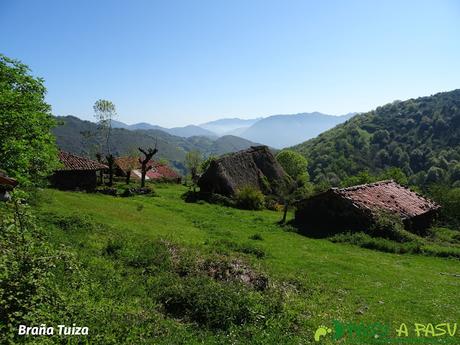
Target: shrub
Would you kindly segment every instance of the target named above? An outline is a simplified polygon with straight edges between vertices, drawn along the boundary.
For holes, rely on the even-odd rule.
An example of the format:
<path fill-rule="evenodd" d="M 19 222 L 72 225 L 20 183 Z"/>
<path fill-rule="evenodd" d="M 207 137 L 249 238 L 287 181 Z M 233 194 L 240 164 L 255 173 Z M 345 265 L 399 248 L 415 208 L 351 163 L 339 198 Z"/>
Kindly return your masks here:
<path fill-rule="evenodd" d="M 262 293 L 250 290 L 241 284 L 230 282 L 219 282 L 207 276 L 195 276 L 180 278 L 175 275 L 166 273 L 149 279 L 150 289 L 154 297 L 162 306 L 165 313 L 173 316 L 197 323 L 210 329 L 227 330 L 234 325 L 240 325 L 257 322 L 257 316 L 271 313 L 275 314 L 282 311 L 282 302 L 279 296 Z"/>
<path fill-rule="evenodd" d="M 264 208 L 265 197 L 260 191 L 250 186 L 246 186 L 248 187 L 244 187 L 236 193 L 235 198 L 236 203 L 237 207 L 244 209 L 251 210 L 260 210 Z"/>
<path fill-rule="evenodd" d="M 390 253 L 395 253 L 399 254 L 408 253 L 421 253 L 422 249 L 421 244 L 413 242 L 400 243 L 384 238 L 374 237 L 362 232 L 356 232 L 352 233 L 343 233 L 335 235 L 329 238 L 329 240 L 335 243 L 347 243 L 359 246 L 364 248 L 377 250 Z"/>
<path fill-rule="evenodd" d="M 422 241 L 420 237 L 404 229 L 404 225 L 399 217 L 390 213 L 382 212 L 374 216 L 374 223 L 369 230 L 369 234 L 375 237 L 379 237 L 400 242 L 417 242 Z"/>
<path fill-rule="evenodd" d="M 460 188 L 451 188 L 447 186 L 441 185 L 433 185 L 429 191 L 430 196 L 437 202 L 442 206 L 440 212 L 440 222 L 447 225 L 451 227 L 455 227 L 460 228 Z"/>
<path fill-rule="evenodd" d="M 16 344 L 23 341 L 22 337 L 18 337 L 17 324 L 38 324 L 44 320 L 51 322 L 60 322 L 67 308 L 63 300 L 64 296 L 57 289 L 54 279 L 56 267 L 63 267 L 61 279 L 69 279 L 78 266 L 74 259 L 62 249 L 57 250 L 52 247 L 44 237 L 42 229 L 36 226 L 36 220 L 29 211 L 27 206 L 14 199 L 6 208 L 0 208 L 0 344 Z"/>

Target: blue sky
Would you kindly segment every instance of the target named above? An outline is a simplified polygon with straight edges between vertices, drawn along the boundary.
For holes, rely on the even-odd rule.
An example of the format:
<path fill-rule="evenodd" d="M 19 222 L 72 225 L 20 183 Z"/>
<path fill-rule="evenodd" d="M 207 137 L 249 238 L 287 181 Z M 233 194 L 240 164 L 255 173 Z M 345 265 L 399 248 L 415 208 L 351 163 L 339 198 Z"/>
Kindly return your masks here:
<path fill-rule="evenodd" d="M 32 68 L 34 75 L 44 77 L 48 91 L 47 99 L 56 115 L 72 114 L 85 119 L 92 119 L 92 105 L 99 98 L 110 99 L 116 104 L 120 120 L 129 123 L 144 121 L 165 126 L 175 126 L 203 122 L 224 117 L 252 118 L 266 115 L 318 111 L 335 114 L 369 110 L 396 99 L 405 99 L 460 88 L 460 1 L 408 1 L 309 1 L 271 0 L 119 1 L 46 1 L 0 0 L 0 53 L 22 60 Z"/>

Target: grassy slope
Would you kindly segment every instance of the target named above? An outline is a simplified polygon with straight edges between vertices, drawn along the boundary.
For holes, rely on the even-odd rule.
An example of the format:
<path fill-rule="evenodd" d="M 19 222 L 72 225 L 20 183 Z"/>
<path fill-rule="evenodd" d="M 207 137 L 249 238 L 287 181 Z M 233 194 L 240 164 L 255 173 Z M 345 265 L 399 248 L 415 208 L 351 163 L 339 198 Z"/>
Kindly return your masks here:
<path fill-rule="evenodd" d="M 291 295 L 288 299 L 289 308 L 295 313 L 303 315 L 308 332 L 313 332 L 313 328 L 321 324 L 330 324 L 335 319 L 348 321 L 415 322 L 454 322 L 459 320 L 458 295 L 460 288 L 460 278 L 439 273 L 460 274 L 460 263 L 456 260 L 410 255 L 401 255 L 382 253 L 345 244 L 335 244 L 326 240 L 312 239 L 290 232 L 284 231 L 275 224 L 281 214 L 270 211 L 246 211 L 205 204 L 186 204 L 179 197 L 186 190 L 181 186 L 158 186 L 157 191 L 159 196 L 154 198 L 140 197 L 125 199 L 107 196 L 46 190 L 40 207 L 42 212 L 52 212 L 60 215 L 87 214 L 129 236 L 152 238 L 163 237 L 176 242 L 209 249 L 214 240 L 227 239 L 240 243 L 257 242 L 247 238 L 255 233 L 262 234 L 263 240 L 256 243 L 266 251 L 267 256 L 261 259 L 251 258 L 254 264 L 261 267 L 278 281 L 300 281 L 307 289 Z M 106 242 L 99 234 L 84 234 L 80 240 L 100 250 Z M 54 237 L 56 241 L 65 241 L 69 239 L 62 235 Z M 101 258 L 94 257 L 95 262 Z"/>

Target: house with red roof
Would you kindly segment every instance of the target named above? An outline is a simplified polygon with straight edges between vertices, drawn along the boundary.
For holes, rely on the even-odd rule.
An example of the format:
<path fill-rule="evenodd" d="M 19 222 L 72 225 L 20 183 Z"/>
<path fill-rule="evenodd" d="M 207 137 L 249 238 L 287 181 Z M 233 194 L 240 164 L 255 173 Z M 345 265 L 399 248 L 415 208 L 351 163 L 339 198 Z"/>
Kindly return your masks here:
<path fill-rule="evenodd" d="M 400 218 L 407 230 L 418 233 L 422 233 L 430 226 L 438 211 L 440 206 L 432 201 L 391 180 L 386 180 L 342 189 L 334 188 L 297 203 L 295 218 L 297 223 L 313 230 L 321 229 L 322 233 L 334 233 L 344 231 L 360 231 L 369 229 L 382 213 L 388 213 Z"/>
<path fill-rule="evenodd" d="M 156 161 L 151 160 L 148 165 L 153 167 L 147 171 L 146 176 L 147 181 L 181 183 L 181 175 L 171 168 L 167 164 Z M 141 180 L 141 164 L 138 157 L 119 157 L 115 159 L 115 175 L 120 176 L 126 177 L 129 173 L 132 178 L 137 180 Z"/>
<path fill-rule="evenodd" d="M 59 151 L 59 159 L 62 167 L 55 171 L 51 178 L 52 185 L 59 189 L 70 190 L 85 190 L 89 191 L 94 190 L 97 186 L 97 172 L 101 170 L 107 170 L 108 166 L 93 160 L 63 151 Z"/>

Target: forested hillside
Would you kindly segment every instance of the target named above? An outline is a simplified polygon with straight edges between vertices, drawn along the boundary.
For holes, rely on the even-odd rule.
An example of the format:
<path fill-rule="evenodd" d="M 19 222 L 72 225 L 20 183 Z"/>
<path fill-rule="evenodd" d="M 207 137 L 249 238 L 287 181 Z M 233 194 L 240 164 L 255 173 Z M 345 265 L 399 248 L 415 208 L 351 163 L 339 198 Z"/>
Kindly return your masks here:
<path fill-rule="evenodd" d="M 394 102 L 357 116 L 309 141 L 296 146 L 292 149 L 299 151 L 309 159 L 309 174 L 315 182 L 328 182 L 333 185 L 337 185 L 345 178 L 367 170 L 371 173 L 377 174 L 389 167 L 399 167 L 408 176 L 410 184 L 423 185 L 443 182 L 459 186 L 460 182 L 460 89 L 449 92 L 438 93 L 432 96 Z"/>
<path fill-rule="evenodd" d="M 113 152 L 117 155 L 124 155 L 136 152 L 138 147 L 150 147 L 154 146 L 156 141 L 158 142 L 158 158 L 169 160 L 178 170 L 185 171 L 184 162 L 186 153 L 193 150 L 199 150 L 204 156 L 219 155 L 244 149 L 256 144 L 248 140 L 233 136 L 224 136 L 217 139 L 201 136 L 186 138 L 172 135 L 160 130 L 130 130 L 118 128 L 114 128 L 111 139 L 111 144 Z M 81 120 L 73 116 L 57 117 L 60 125 L 53 129 L 59 148 L 72 153 L 93 157 L 97 151 L 98 144 L 97 129 L 97 125 L 93 122 Z"/>

